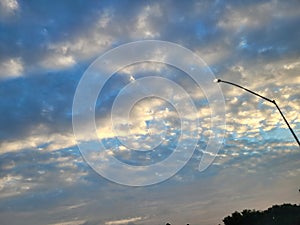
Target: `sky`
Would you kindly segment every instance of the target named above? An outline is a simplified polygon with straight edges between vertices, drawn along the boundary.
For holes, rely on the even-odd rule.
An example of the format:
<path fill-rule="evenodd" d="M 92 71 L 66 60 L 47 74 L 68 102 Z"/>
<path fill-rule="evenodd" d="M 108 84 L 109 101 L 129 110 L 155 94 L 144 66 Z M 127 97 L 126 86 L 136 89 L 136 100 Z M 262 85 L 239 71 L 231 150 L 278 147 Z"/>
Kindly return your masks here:
<path fill-rule="evenodd" d="M 187 149 L 197 135 L 197 144 L 191 158 L 174 176 L 153 185 L 136 187 L 123 185 L 113 182 L 98 174 L 84 158 L 78 144 L 92 141 L 93 135 L 80 126 L 80 137 L 74 135 L 72 123 L 74 96 L 80 80 L 96 59 L 108 51 L 129 42 L 149 40 L 159 40 L 174 43 L 189 49 L 204 61 L 212 74 L 217 78 L 235 82 L 276 101 L 299 138 L 300 135 L 300 12 L 299 0 L 281 1 L 222 1 L 176 1 L 94 0 L 88 1 L 0 0 L 0 218 L 1 224 L 120 225 L 162 225 L 168 222 L 174 225 L 186 224 L 197 225 L 221 224 L 224 217 L 237 210 L 250 209 L 263 210 L 275 204 L 290 203 L 299 204 L 300 156 L 299 147 L 274 105 L 232 86 L 212 83 L 209 87 L 211 93 L 220 89 L 224 97 L 226 126 L 212 127 L 213 113 L 205 91 L 183 71 L 167 64 L 155 62 L 140 62 L 121 68 L 108 79 L 95 102 L 96 137 L 107 149 L 101 153 L 95 146 L 93 157 L 99 158 L 108 166 L 115 167 L 107 158 L 112 155 L 119 160 L 135 167 L 156 163 L 168 158 L 181 140 L 182 121 L 199 121 L 199 126 L 191 124 L 182 143 Z M 137 80 L 153 76 L 165 78 L 181 86 L 195 103 L 196 111 L 186 111 L 185 116 L 166 99 L 154 96 L 138 100 L 129 111 L 128 119 L 123 112 L 127 102 L 121 102 L 114 115 L 114 128 L 111 123 L 111 118 L 114 102 L 126 87 L 137 84 Z M 223 132 L 224 138 L 220 147 L 213 154 L 214 160 L 210 166 L 202 172 L 198 170 L 199 163 L 205 154 L 208 141 L 214 132 Z M 161 94 L 169 93 L 182 104 L 187 102 L 186 96 L 162 87 L 159 81 L 152 79 L 148 84 Z M 134 183 L 138 181 L 121 170 L 117 170 L 118 175 Z M 159 51 L 156 56 L 159 60 L 168 58 L 167 52 Z M 105 81 L 103 73 L 94 75 L 100 83 Z M 130 122 L 130 132 L 124 128 L 124 118 Z M 89 96 L 89 88 L 96 86 L 92 79 L 85 93 Z M 179 61 L 190 63 L 178 55 Z"/>

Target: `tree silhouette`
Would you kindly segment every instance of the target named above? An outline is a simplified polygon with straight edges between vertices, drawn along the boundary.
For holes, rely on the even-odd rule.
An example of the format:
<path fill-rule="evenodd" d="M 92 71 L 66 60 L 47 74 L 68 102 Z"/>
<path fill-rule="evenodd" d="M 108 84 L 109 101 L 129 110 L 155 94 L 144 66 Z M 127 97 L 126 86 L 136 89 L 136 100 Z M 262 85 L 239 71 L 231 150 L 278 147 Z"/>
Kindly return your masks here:
<path fill-rule="evenodd" d="M 284 204 L 280 206 L 276 205 L 264 211 L 248 210 L 249 209 L 244 210 L 240 213 L 241 212 L 235 212 L 228 216 L 223 219 L 224 225 L 300 225 L 300 205 Z"/>

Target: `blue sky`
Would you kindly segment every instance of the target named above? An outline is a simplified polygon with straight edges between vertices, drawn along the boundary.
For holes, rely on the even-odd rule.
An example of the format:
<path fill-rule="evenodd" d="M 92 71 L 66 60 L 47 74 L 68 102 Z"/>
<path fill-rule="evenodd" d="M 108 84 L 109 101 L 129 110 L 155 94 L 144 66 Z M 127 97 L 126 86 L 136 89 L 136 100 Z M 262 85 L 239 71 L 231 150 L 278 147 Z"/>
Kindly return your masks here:
<path fill-rule="evenodd" d="M 102 130 L 99 137 L 117 158 L 132 164 L 146 164 L 168 157 L 178 136 L 179 120 L 176 110 L 161 99 L 147 99 L 138 103 L 133 110 L 133 134 L 140 141 L 148 143 L 144 136 L 149 120 L 148 112 L 154 110 L 159 113 L 155 125 L 160 126 L 159 118 L 168 124 L 168 141 L 146 158 L 120 146 L 110 126 L 110 109 L 114 100 L 124 85 L 129 84 L 132 80 L 151 75 L 163 76 L 181 85 L 193 98 L 198 109 L 197 117 L 201 122 L 198 145 L 191 160 L 176 175 L 164 182 L 146 187 L 127 187 L 109 181 L 99 175 L 84 161 L 76 144 L 72 127 L 72 104 L 76 88 L 84 72 L 95 59 L 108 50 L 128 42 L 154 39 L 177 43 L 193 51 L 205 61 L 217 78 L 235 82 L 277 101 L 298 136 L 300 136 L 300 31 L 300 1 L 170 1 L 38 1 L 0 0 L 0 203 L 0 224 L 68 224 L 143 225 L 172 223 L 176 225 L 189 223 L 195 225 L 217 224 L 231 212 L 247 208 L 264 209 L 272 205 L 286 202 L 299 203 L 300 154 L 298 146 L 274 106 L 231 86 L 221 85 L 226 105 L 226 132 L 224 142 L 213 163 L 206 171 L 198 172 L 198 165 L 211 131 L 209 106 L 203 92 L 181 71 L 166 65 L 151 63 L 142 63 L 124 68 L 112 77 L 106 85 L 96 104 L 96 123 Z M 155 130 L 158 139 L 161 133 Z M 89 134 L 84 134 L 84 138 L 88 139 Z M 168 110 L 170 116 L 164 116 Z"/>

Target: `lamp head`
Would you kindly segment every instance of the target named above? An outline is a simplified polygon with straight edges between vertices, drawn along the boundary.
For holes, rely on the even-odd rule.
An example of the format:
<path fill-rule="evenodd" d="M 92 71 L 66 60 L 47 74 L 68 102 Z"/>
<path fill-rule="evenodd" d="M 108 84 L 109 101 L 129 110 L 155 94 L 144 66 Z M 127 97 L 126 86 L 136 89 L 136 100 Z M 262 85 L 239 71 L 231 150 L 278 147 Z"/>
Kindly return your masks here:
<path fill-rule="evenodd" d="M 219 79 L 214 79 L 214 82 L 217 83 L 221 82 L 221 80 Z"/>

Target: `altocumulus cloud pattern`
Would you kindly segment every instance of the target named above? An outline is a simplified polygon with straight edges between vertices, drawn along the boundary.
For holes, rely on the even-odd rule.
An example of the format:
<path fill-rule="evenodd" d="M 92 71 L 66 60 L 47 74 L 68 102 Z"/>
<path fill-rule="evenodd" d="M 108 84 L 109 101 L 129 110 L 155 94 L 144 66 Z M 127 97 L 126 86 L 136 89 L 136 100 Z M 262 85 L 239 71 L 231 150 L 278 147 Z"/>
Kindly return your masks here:
<path fill-rule="evenodd" d="M 211 119 L 212 112 L 205 91 L 183 71 L 165 63 L 141 62 L 121 68 L 106 82 L 94 105 L 97 137 L 113 157 L 127 164 L 138 167 L 152 165 L 168 158 L 176 147 L 180 136 L 181 120 L 177 108 L 164 99 L 150 96 L 137 102 L 128 115 L 130 126 L 125 128 L 121 117 L 114 121 L 115 129 L 111 129 L 111 110 L 118 95 L 126 94 L 121 88 L 152 76 L 165 78 L 183 88 L 194 102 L 197 113 L 187 115 L 186 120 L 198 120 L 199 126 L 193 131 L 198 135 L 195 150 L 184 167 L 166 181 L 145 187 L 128 187 L 111 182 L 99 175 L 84 161 L 73 134 L 72 119 L 73 98 L 80 80 L 91 63 L 106 52 L 127 43 L 148 40 L 160 40 L 177 44 L 190 50 L 204 60 L 215 77 L 235 82 L 277 101 L 298 137 L 300 132 L 299 103 L 300 72 L 299 33 L 300 7 L 298 1 L 119 1 L 54 1 L 0 0 L 0 197 L 0 219 L 2 224 L 165 224 L 167 220 L 170 224 L 219 224 L 224 216 L 235 210 L 240 211 L 245 208 L 265 209 L 272 205 L 286 202 L 297 203 L 299 184 L 299 149 L 281 117 L 273 106 L 231 87 L 212 84 L 211 93 L 218 87 L 224 95 L 226 110 L 226 126 L 217 131 L 224 132 L 223 146 L 216 152 L 206 151 L 208 140 L 214 134 Z M 203 172 L 199 172 L 199 163 L 205 154 L 214 158 L 211 165 Z M 165 51 L 157 52 L 160 60 L 165 59 Z M 103 159 L 108 156 L 102 154 L 94 156 Z M 128 137 L 122 132 L 130 130 Z M 81 137 L 88 142 L 90 136 Z M 129 151 L 141 148 L 145 151 Z"/>

